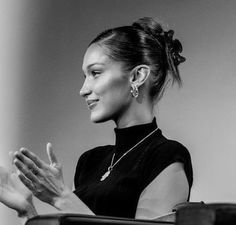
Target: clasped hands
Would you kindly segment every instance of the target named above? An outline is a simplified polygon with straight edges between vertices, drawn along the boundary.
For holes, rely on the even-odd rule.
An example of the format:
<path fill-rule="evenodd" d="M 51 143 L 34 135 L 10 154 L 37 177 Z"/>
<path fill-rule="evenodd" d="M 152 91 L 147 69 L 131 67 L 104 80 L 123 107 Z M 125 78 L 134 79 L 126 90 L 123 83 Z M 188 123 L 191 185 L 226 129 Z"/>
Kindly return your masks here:
<path fill-rule="evenodd" d="M 63 178 L 62 170 L 62 166 L 58 161 L 52 149 L 52 145 L 48 143 L 46 148 L 48 157 L 50 161 L 50 164 L 48 164 L 43 161 L 33 153 L 26 148 L 22 148 L 18 151 L 13 154 L 13 162 L 17 169 L 17 173 L 9 173 L 4 169 L 0 167 L 0 202 L 4 203 L 7 206 L 14 209 L 20 213 L 26 213 L 28 205 L 32 205 L 32 194 L 42 201 L 54 206 L 55 202 L 66 193 L 69 192 L 69 188 L 65 186 Z"/>

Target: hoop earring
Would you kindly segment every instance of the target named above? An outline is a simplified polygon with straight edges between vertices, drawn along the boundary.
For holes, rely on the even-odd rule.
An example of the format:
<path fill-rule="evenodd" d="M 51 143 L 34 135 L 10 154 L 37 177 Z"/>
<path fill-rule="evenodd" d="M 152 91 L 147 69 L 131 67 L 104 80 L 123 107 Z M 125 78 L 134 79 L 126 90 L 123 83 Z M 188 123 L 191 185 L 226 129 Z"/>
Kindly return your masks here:
<path fill-rule="evenodd" d="M 130 91 L 133 97 L 136 98 L 139 96 L 139 93 L 137 85 L 133 84 L 131 84 L 131 91 Z"/>

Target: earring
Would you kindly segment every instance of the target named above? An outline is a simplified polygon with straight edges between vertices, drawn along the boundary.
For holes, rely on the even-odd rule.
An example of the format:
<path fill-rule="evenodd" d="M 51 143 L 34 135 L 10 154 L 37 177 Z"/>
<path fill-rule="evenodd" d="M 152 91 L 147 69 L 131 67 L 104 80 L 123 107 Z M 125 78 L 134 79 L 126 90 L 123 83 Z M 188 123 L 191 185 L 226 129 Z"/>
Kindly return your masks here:
<path fill-rule="evenodd" d="M 133 97 L 136 98 L 139 96 L 139 93 L 137 85 L 133 84 L 131 84 L 131 91 L 130 91 Z"/>

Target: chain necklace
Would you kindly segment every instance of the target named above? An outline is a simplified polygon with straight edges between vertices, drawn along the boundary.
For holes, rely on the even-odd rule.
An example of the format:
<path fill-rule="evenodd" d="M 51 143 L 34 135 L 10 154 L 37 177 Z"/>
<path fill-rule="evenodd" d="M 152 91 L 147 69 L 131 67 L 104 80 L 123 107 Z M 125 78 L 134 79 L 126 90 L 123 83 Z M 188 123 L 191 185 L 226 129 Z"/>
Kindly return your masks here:
<path fill-rule="evenodd" d="M 127 151 L 114 163 L 115 154 L 114 152 L 111 160 L 111 163 L 107 170 L 101 178 L 100 181 L 104 181 L 110 174 L 115 165 L 117 165 L 120 160 L 130 152 L 134 149 L 145 140 L 150 136 L 156 131 L 159 129 L 157 128 L 154 130 L 146 136 L 140 141 L 132 147 Z"/>

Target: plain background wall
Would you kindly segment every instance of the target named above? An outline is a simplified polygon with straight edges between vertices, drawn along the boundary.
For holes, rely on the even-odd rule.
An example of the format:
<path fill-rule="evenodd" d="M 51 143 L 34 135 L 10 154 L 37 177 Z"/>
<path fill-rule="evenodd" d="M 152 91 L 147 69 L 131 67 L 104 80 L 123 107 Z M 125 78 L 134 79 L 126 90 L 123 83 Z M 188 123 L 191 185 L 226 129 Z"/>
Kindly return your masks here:
<path fill-rule="evenodd" d="M 91 124 L 89 117 L 89 112 L 84 101 L 79 95 L 83 77 L 81 69 L 83 55 L 89 42 L 102 30 L 115 26 L 126 25 L 143 16 L 150 16 L 163 22 L 175 31 L 175 35 L 183 44 L 184 50 L 183 54 L 188 60 L 179 68 L 184 82 L 182 90 L 175 87 L 168 89 L 158 106 L 156 115 L 159 126 L 167 137 L 177 140 L 185 144 L 191 153 L 194 170 L 194 183 L 191 197 L 191 201 L 222 202 L 236 202 L 236 166 L 235 162 L 236 154 L 236 76 L 235 72 L 236 46 L 236 2 L 232 0 L 225 1 L 215 0 L 196 1 L 192 0 L 132 0 L 121 1 L 117 0 L 91 0 L 81 1 L 75 0 L 65 1 L 53 0 L 43 1 L 17 0 L 0 0 L 0 26 L 1 31 L 0 46 L 1 71 L 0 76 L 0 107 L 0 144 L 1 150 L 0 165 L 8 166 L 8 152 L 26 146 L 37 154 L 43 159 L 47 160 L 45 146 L 48 141 L 52 142 L 55 150 L 64 167 L 64 176 L 67 183 L 72 187 L 74 169 L 78 158 L 81 153 L 94 146 L 114 143 L 113 129 L 115 125 L 111 122 L 100 124 Z M 18 224 L 15 213 L 0 205 L 0 214 L 4 225 Z M 45 204 L 35 201 L 40 213 L 45 213 Z M 46 212 L 55 212 L 52 208 Z"/>

